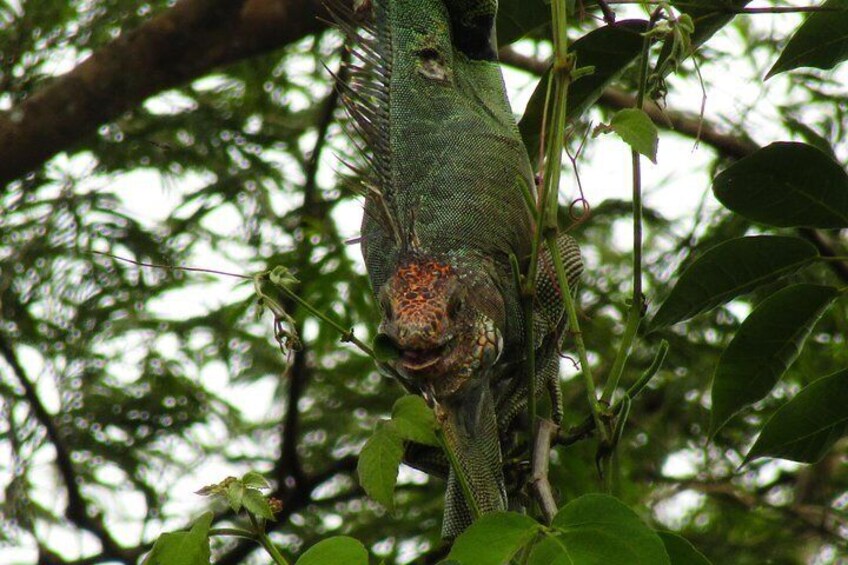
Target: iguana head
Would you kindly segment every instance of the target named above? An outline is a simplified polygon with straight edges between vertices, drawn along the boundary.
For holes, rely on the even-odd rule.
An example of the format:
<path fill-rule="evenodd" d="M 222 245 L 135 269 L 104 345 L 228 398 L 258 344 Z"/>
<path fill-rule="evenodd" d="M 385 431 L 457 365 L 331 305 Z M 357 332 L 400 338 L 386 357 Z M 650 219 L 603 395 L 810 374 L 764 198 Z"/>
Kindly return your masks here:
<path fill-rule="evenodd" d="M 475 375 L 492 366 L 500 356 L 503 346 L 503 338 L 494 321 L 480 306 L 483 302 L 492 303 L 491 293 L 469 282 L 472 277 L 466 277 L 447 260 L 417 257 L 403 262 L 382 288 L 379 294 L 384 316 L 379 331 L 393 343 L 400 356 L 391 363 L 396 371 L 425 390 L 431 391 L 437 399 L 453 395 Z"/>

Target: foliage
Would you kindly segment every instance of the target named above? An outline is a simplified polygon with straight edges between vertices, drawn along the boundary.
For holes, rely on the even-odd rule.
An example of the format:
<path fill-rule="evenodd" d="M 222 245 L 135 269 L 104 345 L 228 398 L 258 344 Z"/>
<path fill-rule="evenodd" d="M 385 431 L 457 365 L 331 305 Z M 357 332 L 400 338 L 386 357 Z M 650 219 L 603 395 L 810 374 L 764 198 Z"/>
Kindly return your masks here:
<path fill-rule="evenodd" d="M 336 72 L 345 56 L 338 34 L 317 23 L 303 39 L 163 84 L 145 103 L 92 125 L 90 133 L 32 171 L 23 171 L 0 188 L 0 475 L 3 484 L 0 562 L 228 563 L 268 562 L 252 552 L 261 546 L 279 563 L 367 562 L 369 553 L 386 562 L 503 562 L 517 556 L 528 563 L 591 562 L 666 563 L 828 563 L 846 545 L 846 419 L 848 211 L 845 50 L 844 1 L 829 0 L 814 14 L 745 14 L 747 2 L 697 0 L 619 12 L 619 26 L 604 24 L 595 6 L 577 6 L 567 19 L 572 63 L 564 142 L 583 179 L 580 196 L 571 176 L 563 180 L 559 220 L 580 242 L 588 263 L 576 304 L 589 365 L 612 408 L 597 414 L 614 441 L 599 442 L 579 371 L 566 359 L 561 380 L 567 421 L 554 448 L 548 477 L 560 508 L 550 525 L 534 512 L 485 515 L 448 548 L 438 540 L 444 482 L 399 467 L 406 441 L 438 446 L 437 424 L 426 404 L 380 374 L 368 351 L 378 315 L 356 247 L 359 197 L 338 181 L 336 154 L 359 159 L 341 134 L 344 121 L 327 67 Z M 0 2 L 0 145 L 18 110 L 39 97 L 63 94 L 71 102 L 95 87 L 55 76 L 94 52 L 109 51 L 161 16 L 200 2 Z M 536 88 L 519 125 L 535 163 L 552 82 L 538 53 L 550 52 L 550 8 L 548 3 L 501 0 L 501 43 L 522 42 L 502 58 L 529 71 Z M 635 308 L 633 253 L 618 235 L 631 226 L 633 185 L 616 186 L 600 197 L 587 172 L 629 167 L 631 146 L 674 173 L 643 176 L 641 277 L 650 323 L 627 323 Z M 727 118 L 723 128 L 676 107 L 702 83 L 710 96 L 744 82 L 766 90 L 753 103 L 706 112 Z M 699 184 L 713 187 L 698 209 L 676 214 L 651 191 L 693 192 Z M 696 159 L 675 161 L 673 148 L 698 138 L 709 161 L 686 185 L 674 176 L 695 167 Z M 629 146 L 609 136 L 582 141 L 595 123 L 607 123 Z M 526 450 L 507 469 L 519 482 L 527 479 Z M 176 266 L 212 268 L 244 277 L 180 270 Z M 651 367 L 664 339 L 670 346 L 663 365 Z M 669 104 L 631 109 L 652 96 Z M 597 456 L 606 461 L 606 482 L 597 477 Z M 592 206 L 588 219 L 572 216 L 585 202 Z M 731 81 L 729 67 L 749 74 Z M 378 359 L 393 354 L 374 343 Z"/>

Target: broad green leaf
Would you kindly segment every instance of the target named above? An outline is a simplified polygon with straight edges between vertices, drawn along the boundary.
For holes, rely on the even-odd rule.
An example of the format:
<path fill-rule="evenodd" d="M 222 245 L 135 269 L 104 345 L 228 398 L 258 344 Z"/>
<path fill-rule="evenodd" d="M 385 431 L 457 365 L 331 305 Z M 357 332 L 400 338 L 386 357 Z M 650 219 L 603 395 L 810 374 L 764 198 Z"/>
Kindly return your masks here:
<path fill-rule="evenodd" d="M 773 66 L 766 75 L 766 79 L 776 74 L 800 67 L 813 67 L 821 69 L 830 69 L 848 58 L 848 0 L 827 0 L 822 6 L 826 11 L 811 14 L 796 31 Z"/>
<path fill-rule="evenodd" d="M 555 535 L 547 535 L 546 537 L 535 544 L 532 549 L 526 565 L 575 565 L 564 543 L 565 542 Z"/>
<path fill-rule="evenodd" d="M 246 489 L 242 500 L 245 509 L 254 515 L 269 520 L 274 520 L 274 515 L 266 497 L 260 492 L 254 489 Z"/>
<path fill-rule="evenodd" d="M 657 531 L 658 535 L 663 542 L 670 559 L 671 565 L 710 565 L 710 561 L 687 540 L 681 536 L 675 533 L 667 531 Z"/>
<path fill-rule="evenodd" d="M 798 142 L 778 142 L 770 145 L 734 163 L 715 178 L 713 188 L 716 197 L 727 208 L 751 220 L 774 226 L 785 227 L 848 228 L 848 175 L 842 167 L 830 157 L 815 147 Z"/>
<path fill-rule="evenodd" d="M 164 533 L 158 538 L 150 552 L 143 562 L 144 565 L 209 565 L 211 557 L 208 534 L 213 518 L 213 513 L 207 512 L 200 517 L 188 532 L 176 532 Z"/>
<path fill-rule="evenodd" d="M 368 565 L 368 552 L 361 542 L 348 536 L 336 536 L 321 541 L 311 547 L 296 561 L 296 565 Z"/>
<path fill-rule="evenodd" d="M 793 398 L 777 410 L 766 423 L 759 437 L 746 457 L 745 462 L 764 456 L 776 457 L 806 463 L 814 463 L 820 460 L 837 440 L 848 433 L 848 369 L 820 379 L 803 389 Z"/>
<path fill-rule="evenodd" d="M 259 473 L 255 471 L 250 471 L 244 475 L 241 480 L 246 487 L 257 489 L 270 489 L 271 487 L 267 480 Z"/>
<path fill-rule="evenodd" d="M 717 366 L 712 387 L 711 435 L 715 434 L 731 417 L 744 407 L 758 401 L 768 394 L 799 354 L 804 343 L 814 326 L 839 293 L 835 288 L 809 284 L 797 284 L 783 289 L 763 301 L 746 319 L 722 355 Z"/>
<path fill-rule="evenodd" d="M 686 320 L 749 292 L 764 284 L 772 282 L 803 267 L 819 254 L 810 243 L 797 238 L 781 236 L 751 236 L 729 240 L 708 250 L 685 270 L 651 322 L 652 331 Z"/>
<path fill-rule="evenodd" d="M 650 118 L 643 110 L 632 108 L 618 111 L 613 117 L 609 126 L 601 126 L 595 131 L 613 131 L 635 151 L 649 158 L 652 162 L 656 163 L 656 158 L 658 142 L 658 130 Z"/>
<path fill-rule="evenodd" d="M 642 40 L 641 32 L 646 29 L 646 22 L 642 20 L 624 20 L 613 26 L 605 26 L 590 32 L 573 43 L 570 51 L 576 54 L 578 67 L 594 67 L 594 71 L 591 75 L 583 76 L 570 85 L 568 94 L 567 111 L 568 121 L 575 121 L 599 98 L 604 88 L 619 77 L 641 52 Z M 521 135 L 533 163 L 538 155 L 540 142 L 540 131 L 543 118 L 549 73 L 549 70 L 541 78 L 519 123 Z"/>
<path fill-rule="evenodd" d="M 402 440 L 390 422 L 383 421 L 379 423 L 374 432 L 362 449 L 358 460 L 357 471 L 361 486 L 370 497 L 387 508 L 393 509 L 393 494 L 397 478 L 398 468 L 402 460 L 404 449 Z"/>
<path fill-rule="evenodd" d="M 520 39 L 550 22 L 551 18 L 551 8 L 550 3 L 543 0 L 499 0 L 498 5 L 496 28 L 499 47 L 503 47 Z"/>
<path fill-rule="evenodd" d="M 558 532 L 555 537 L 559 540 L 573 563 L 626 563 L 632 565 L 657 565 L 670 564 L 669 557 L 659 536 L 642 522 L 635 512 L 613 497 L 600 494 L 588 494 L 574 500 L 561 509 L 551 524 Z"/>
<path fill-rule="evenodd" d="M 407 395 L 400 398 L 395 402 L 392 413 L 392 421 L 395 429 L 402 439 L 409 440 L 428 445 L 435 446 L 440 445 L 435 433 L 436 425 L 435 416 L 422 397 L 415 395 Z"/>
<path fill-rule="evenodd" d="M 499 512 L 484 515 L 459 536 L 454 543 L 448 558 L 464 565 L 500 565 L 508 562 L 517 551 L 531 540 L 541 528 L 541 525 L 528 516 L 510 512 Z"/>

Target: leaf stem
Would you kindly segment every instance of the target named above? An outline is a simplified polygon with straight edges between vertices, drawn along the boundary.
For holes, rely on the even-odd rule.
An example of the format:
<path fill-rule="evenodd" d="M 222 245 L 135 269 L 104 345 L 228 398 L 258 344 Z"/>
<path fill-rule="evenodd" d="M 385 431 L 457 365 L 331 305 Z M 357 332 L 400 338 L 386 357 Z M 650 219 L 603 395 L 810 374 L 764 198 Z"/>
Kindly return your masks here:
<path fill-rule="evenodd" d="M 545 148 L 545 162 L 539 196 L 539 210 L 530 262 L 525 283 L 530 289 L 535 290 L 539 254 L 545 238 L 551 232 L 555 235 L 558 229 L 557 216 L 558 192 L 562 166 L 562 155 L 567 113 L 566 102 L 574 64 L 574 57 L 568 54 L 567 17 L 565 0 L 554 0 L 551 4 L 553 26 L 554 60 L 549 80 L 553 81 L 549 89 L 544 115 L 548 117 L 548 108 L 550 103 L 550 123 L 546 123 Z"/>
<path fill-rule="evenodd" d="M 265 531 L 264 524 L 259 521 L 252 513 L 248 511 L 247 514 L 254 528 L 256 534 L 257 540 L 271 557 L 276 565 L 289 565 L 288 561 L 285 558 L 279 551 L 267 535 Z"/>
<path fill-rule="evenodd" d="M 633 251 L 633 290 L 625 330 L 608 378 L 605 383 L 602 399 L 605 403 L 610 403 L 623 373 L 639 328 L 644 311 L 644 300 L 642 288 L 643 220 L 642 196 L 641 161 L 639 153 L 635 150 L 631 150 L 632 181 Z M 650 32 L 644 35 L 639 71 L 639 86 L 635 108 L 642 110 L 647 88 L 650 49 L 653 39 Z M 651 30 L 659 14 L 659 9 L 651 16 L 647 32 Z"/>
<path fill-rule="evenodd" d="M 660 369 L 668 352 L 669 346 L 667 340 L 662 340 L 653 360 L 649 367 L 633 385 L 629 388 L 624 396 L 610 409 L 610 413 L 614 416 L 621 412 L 623 398 L 635 399 Z M 558 444 L 567 446 L 575 443 L 589 436 L 596 427 L 596 422 L 591 416 L 587 416 L 579 425 L 570 429 L 567 434 L 558 436 L 557 441 Z"/>
<path fill-rule="evenodd" d="M 368 356 L 378 361 L 372 348 L 357 338 L 356 338 L 352 329 L 346 328 L 310 304 L 288 288 L 275 285 L 275 288 L 279 288 L 283 293 L 309 312 L 333 328 L 341 334 L 341 341 L 352 343 Z M 261 283 L 269 280 L 269 272 L 264 272 L 254 276 L 254 284 L 257 295 L 269 303 L 276 303 L 261 288 Z"/>
<path fill-rule="evenodd" d="M 578 352 L 584 384 L 587 390 L 587 398 L 590 408 L 592 418 L 598 430 L 602 441 L 606 440 L 606 430 L 601 421 L 601 414 L 603 410 L 596 396 L 596 386 L 592 374 L 588 357 L 588 352 L 580 329 L 576 306 L 567 278 L 559 249 L 553 236 L 548 236 L 547 243 L 549 249 L 560 289 L 564 301 L 569 323 L 568 327 L 573 336 Z"/>
<path fill-rule="evenodd" d="M 215 528 L 208 531 L 208 536 L 220 536 L 237 537 L 251 540 L 260 543 L 259 537 L 250 531 L 238 528 Z"/>

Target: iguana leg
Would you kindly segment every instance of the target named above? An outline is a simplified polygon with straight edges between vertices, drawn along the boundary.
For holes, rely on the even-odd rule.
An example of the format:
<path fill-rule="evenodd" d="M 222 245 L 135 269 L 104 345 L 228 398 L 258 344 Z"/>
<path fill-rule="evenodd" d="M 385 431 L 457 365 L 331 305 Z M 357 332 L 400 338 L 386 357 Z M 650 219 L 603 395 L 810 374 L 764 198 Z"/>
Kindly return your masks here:
<path fill-rule="evenodd" d="M 441 448 L 429 446 L 412 442 L 408 442 L 405 446 L 403 462 L 407 465 L 424 473 L 443 479 L 447 479 L 450 468 L 450 464 Z"/>
<path fill-rule="evenodd" d="M 555 349 L 549 345 L 536 351 L 538 367 L 538 361 L 543 361 L 544 365 L 536 373 L 535 383 L 537 396 L 545 389 L 550 396 L 552 411 L 552 418 L 557 425 L 561 423 L 563 412 L 561 392 L 559 386 L 559 358 L 555 351 L 545 351 Z M 526 378 L 520 377 L 516 379 L 517 385 L 507 392 L 498 404 L 498 426 L 502 433 L 509 433 L 512 423 L 517 416 L 526 410 L 528 400 L 527 393 Z"/>
<path fill-rule="evenodd" d="M 561 339 L 567 329 L 567 317 L 550 250 L 546 246 L 539 255 L 539 269 L 536 280 L 536 291 L 533 320 L 535 341 L 534 346 L 537 371 L 534 381 L 537 395 L 546 390 L 549 394 L 552 408 L 552 417 L 555 423 L 560 424 L 563 416 L 562 399 L 559 383 L 559 356 Z M 499 427 L 502 432 L 507 432 L 514 418 L 524 410 L 527 404 L 527 396 L 526 377 L 520 375 L 513 378 L 506 393 L 502 395 L 498 404 L 498 415 Z M 583 268 L 579 246 L 574 238 L 567 234 L 560 234 L 557 239 L 557 244 L 565 269 L 571 292 L 574 293 Z"/>

